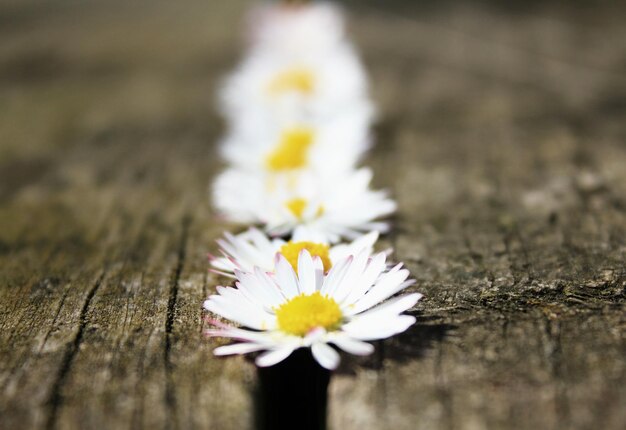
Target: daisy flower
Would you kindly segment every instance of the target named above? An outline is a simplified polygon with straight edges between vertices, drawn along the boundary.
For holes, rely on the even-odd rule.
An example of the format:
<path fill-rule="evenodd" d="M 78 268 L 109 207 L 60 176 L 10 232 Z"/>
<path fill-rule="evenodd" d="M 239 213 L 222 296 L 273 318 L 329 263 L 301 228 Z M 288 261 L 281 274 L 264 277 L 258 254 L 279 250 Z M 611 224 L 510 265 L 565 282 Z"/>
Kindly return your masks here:
<path fill-rule="evenodd" d="M 305 240 L 293 241 L 287 241 L 280 239 L 270 239 L 262 232 L 254 227 L 238 235 L 233 235 L 225 231 L 223 238 L 217 240 L 223 257 L 210 256 L 214 271 L 225 276 L 233 277 L 236 270 L 244 272 L 253 272 L 255 266 L 266 272 L 273 272 L 275 268 L 275 257 L 276 253 L 282 254 L 296 271 L 300 251 L 305 248 L 314 257 L 319 257 L 323 264 L 324 272 L 326 272 L 339 261 L 351 255 L 355 255 L 364 250 L 370 256 L 373 252 L 373 247 L 379 235 L 376 231 L 363 235 L 352 242 L 339 244 L 332 246 L 327 244 Z"/>
<path fill-rule="evenodd" d="M 250 170 L 282 173 L 305 168 L 309 168 L 322 173 L 342 171 L 353 168 L 369 147 L 369 128 L 371 116 L 367 108 L 355 106 L 352 110 L 329 121 L 290 122 L 278 125 L 275 121 L 259 122 L 259 118 L 255 116 L 252 124 L 243 124 L 239 121 L 234 121 L 234 126 L 220 148 L 222 157 L 231 165 Z"/>
<path fill-rule="evenodd" d="M 361 169 L 340 175 L 319 175 L 306 171 L 291 175 L 263 175 L 236 169 L 229 169 L 217 177 L 213 185 L 213 198 L 214 206 L 225 219 L 243 224 L 262 224 L 269 234 L 276 236 L 292 235 L 292 240 L 307 240 L 324 243 L 336 243 L 342 238 L 354 239 L 364 232 L 373 231 L 386 232 L 389 224 L 375 220 L 390 214 L 397 208 L 395 202 L 388 198 L 386 191 L 373 191 L 369 187 L 373 172 L 365 167 Z"/>
<path fill-rule="evenodd" d="M 359 107 L 372 114 L 373 108 L 368 96 L 366 76 L 362 65 L 352 46 L 346 43 L 342 43 L 321 56 L 311 55 L 305 52 L 298 56 L 284 56 L 272 51 L 253 51 L 248 54 L 236 71 L 226 79 L 219 95 L 220 106 L 225 116 L 234 121 L 255 121 L 261 123 L 278 119 L 282 121 L 309 120 L 328 120 Z"/>
<path fill-rule="evenodd" d="M 254 9 L 249 17 L 250 25 L 249 39 L 253 49 L 279 52 L 285 55 L 295 55 L 301 52 L 318 53 L 323 54 L 345 40 L 344 20 L 343 15 L 338 7 L 328 2 L 310 2 L 302 4 L 268 4 Z"/>
<path fill-rule="evenodd" d="M 265 350 L 255 361 L 258 366 L 271 366 L 285 359 L 295 350 L 302 347 L 309 348 L 320 365 L 328 369 L 336 369 L 340 360 L 339 354 L 329 343 L 351 354 L 364 355 L 372 353 L 374 348 L 367 341 L 386 338 L 404 331 L 415 322 L 415 317 L 401 314 L 416 304 L 422 294 L 413 293 L 386 300 L 414 283 L 407 279 L 410 273 L 399 264 L 387 272 L 385 252 L 370 257 L 366 251 L 340 260 L 325 276 L 321 257 L 312 256 L 304 249 L 299 253 L 297 273 L 281 253 L 276 254 L 275 274 L 269 274 L 257 267 L 253 273 L 235 272 L 237 278 L 236 287 L 217 287 L 217 294 L 210 296 L 204 303 L 205 309 L 244 327 L 238 328 L 214 322 L 217 327 L 206 332 L 209 336 L 235 338 L 242 342 L 216 348 L 213 352 L 217 355 L 241 354 Z"/>

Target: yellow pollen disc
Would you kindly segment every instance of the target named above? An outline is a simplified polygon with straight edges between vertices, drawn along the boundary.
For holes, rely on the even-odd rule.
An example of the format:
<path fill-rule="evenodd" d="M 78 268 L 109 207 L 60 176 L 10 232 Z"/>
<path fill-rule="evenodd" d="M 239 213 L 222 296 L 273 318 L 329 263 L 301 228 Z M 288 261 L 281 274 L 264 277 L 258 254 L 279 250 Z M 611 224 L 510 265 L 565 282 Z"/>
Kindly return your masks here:
<path fill-rule="evenodd" d="M 308 203 L 307 199 L 299 198 L 293 198 L 285 203 L 285 205 L 294 216 L 300 220 L 302 219 L 303 213 Z"/>
<path fill-rule="evenodd" d="M 309 203 L 307 199 L 301 198 L 294 198 L 285 202 L 285 206 L 298 220 L 302 221 L 303 219 L 304 212 Z M 324 205 L 319 205 L 315 213 L 315 217 L 319 217 L 323 215 L 325 211 Z"/>
<path fill-rule="evenodd" d="M 307 162 L 309 149 L 314 140 L 314 134 L 311 129 L 304 127 L 296 127 L 283 132 L 279 142 L 273 151 L 269 153 L 266 159 L 266 167 L 272 171 L 278 171 L 298 169 L 306 166 Z"/>
<path fill-rule="evenodd" d="M 276 309 L 276 313 L 278 328 L 283 332 L 299 336 L 304 336 L 312 330 L 316 328 L 321 327 L 329 331 L 339 328 L 342 318 L 342 314 L 339 306 L 335 300 L 326 296 L 322 296 L 318 291 L 310 295 L 302 294 L 293 298 Z"/>
<path fill-rule="evenodd" d="M 305 68 L 292 68 L 277 74 L 270 82 L 268 88 L 270 93 L 274 94 L 278 94 L 292 91 L 301 93 L 305 95 L 309 95 L 314 91 L 315 81 L 313 73 Z"/>
<path fill-rule="evenodd" d="M 294 269 L 296 272 L 298 269 L 298 258 L 301 250 L 306 249 L 312 257 L 316 256 L 320 258 L 323 264 L 324 272 L 327 272 L 332 266 L 329 256 L 329 246 L 324 244 L 305 241 L 297 242 L 290 241 L 280 248 L 280 253 L 284 256 Z"/>

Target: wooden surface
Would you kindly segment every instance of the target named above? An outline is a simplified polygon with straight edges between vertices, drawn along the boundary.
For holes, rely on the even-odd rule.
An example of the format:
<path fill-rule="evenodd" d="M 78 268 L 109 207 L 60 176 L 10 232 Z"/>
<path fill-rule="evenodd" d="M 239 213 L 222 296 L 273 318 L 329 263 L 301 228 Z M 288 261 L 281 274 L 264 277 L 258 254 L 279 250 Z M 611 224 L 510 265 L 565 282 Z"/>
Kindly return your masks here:
<path fill-rule="evenodd" d="M 486 4 L 470 7 L 447 2 L 418 7 L 412 2 L 351 2 L 352 33 L 368 67 L 381 116 L 375 129 L 378 145 L 367 162 L 375 168 L 377 185 L 391 189 L 400 205 L 393 234 L 387 238 L 418 281 L 414 288 L 427 296 L 415 310 L 419 323 L 402 336 L 377 344 L 377 354 L 364 360 L 347 357 L 330 386 L 330 429 L 621 429 L 626 421 L 626 350 L 624 317 L 626 205 L 626 8 L 617 2 L 526 4 L 508 10 Z M 219 80 L 240 58 L 240 19 L 247 2 L 79 1 L 38 2 L 26 0 L 0 3 L 0 367 L 0 429 L 178 428 L 237 429 L 253 427 L 256 370 L 245 358 L 217 359 L 210 354 L 216 342 L 202 338 L 202 302 L 219 280 L 207 273 L 206 253 L 215 250 L 214 240 L 226 226 L 213 219 L 206 191 L 218 167 L 213 145 L 224 129 L 212 103 Z"/>

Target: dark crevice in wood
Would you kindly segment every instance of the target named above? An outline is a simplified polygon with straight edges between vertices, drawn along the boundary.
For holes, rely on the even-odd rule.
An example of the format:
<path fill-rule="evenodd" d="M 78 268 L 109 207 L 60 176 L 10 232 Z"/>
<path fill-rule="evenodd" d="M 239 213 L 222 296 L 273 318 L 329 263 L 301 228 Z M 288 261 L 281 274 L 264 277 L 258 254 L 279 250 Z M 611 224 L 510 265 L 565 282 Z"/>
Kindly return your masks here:
<path fill-rule="evenodd" d="M 551 319 L 544 316 L 544 325 L 547 338 L 546 355 L 550 369 L 555 381 L 555 411 L 559 421 L 559 425 L 566 429 L 570 423 L 570 411 L 564 372 L 563 353 L 561 343 L 561 322 L 557 319 Z"/>
<path fill-rule="evenodd" d="M 445 418 L 442 424 L 448 430 L 454 430 L 453 419 L 453 410 L 450 390 L 444 376 L 443 366 L 444 358 L 443 359 L 444 351 L 443 345 L 439 344 L 437 347 L 435 357 L 436 357 L 434 362 L 435 366 L 434 370 L 435 374 L 436 385 L 434 393 L 444 411 L 443 415 Z"/>
<path fill-rule="evenodd" d="M 59 304 L 56 311 L 49 330 L 47 331 L 39 349 L 39 353 L 41 353 L 47 342 L 50 335 L 55 328 L 57 321 L 65 302 L 68 292 L 69 291 L 65 290 L 62 296 Z"/>
<path fill-rule="evenodd" d="M 149 344 L 152 332 L 147 337 L 146 346 L 141 350 L 140 355 L 141 359 L 138 362 L 137 372 L 139 381 L 142 381 L 135 386 L 135 397 L 138 403 L 134 408 L 131 418 L 131 428 L 135 429 L 139 428 L 143 428 L 144 405 L 143 403 L 145 396 L 145 386 L 143 382 L 145 375 L 145 362 L 147 346 Z M 145 272 L 142 272 L 140 278 L 140 285 L 144 285 Z"/>
<path fill-rule="evenodd" d="M 178 249 L 177 263 L 173 272 L 170 284 L 165 327 L 165 337 L 164 360 L 166 376 L 165 385 L 165 401 L 168 419 L 167 428 L 177 428 L 176 411 L 176 405 L 175 382 L 173 376 L 173 364 L 171 358 L 171 351 L 173 334 L 173 330 L 176 314 L 180 276 L 185 263 L 188 236 L 191 220 L 189 216 L 185 215 L 182 221 L 182 231 Z"/>
<path fill-rule="evenodd" d="M 509 263 L 509 269 L 513 278 L 513 287 L 518 287 L 524 283 L 529 285 L 533 282 L 534 278 L 532 271 L 528 249 L 523 237 L 516 226 L 506 227 L 502 227 L 501 233 L 503 237 L 506 253 Z M 519 241 L 519 251 L 517 258 L 512 249 L 514 240 Z M 515 259 L 522 259 L 521 267 L 517 267 L 515 263 Z"/>
<path fill-rule="evenodd" d="M 73 341 L 68 345 L 64 356 L 51 389 L 50 395 L 47 402 L 49 410 L 46 421 L 45 428 L 49 430 L 56 428 L 57 423 L 58 413 L 63 402 L 63 395 L 62 391 L 65 384 L 75 358 L 79 351 L 88 322 L 88 314 L 92 301 L 101 285 L 106 274 L 105 270 L 99 277 L 89 291 L 87 295 L 80 313 L 79 320 L 79 326 Z"/>

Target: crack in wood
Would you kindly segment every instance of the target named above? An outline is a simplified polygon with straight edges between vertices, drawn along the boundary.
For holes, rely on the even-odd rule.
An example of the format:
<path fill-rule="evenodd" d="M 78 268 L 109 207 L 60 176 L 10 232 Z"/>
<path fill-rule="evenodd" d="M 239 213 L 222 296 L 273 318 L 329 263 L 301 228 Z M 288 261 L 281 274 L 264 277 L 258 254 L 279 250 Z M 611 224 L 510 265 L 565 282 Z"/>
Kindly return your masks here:
<path fill-rule="evenodd" d="M 182 231 L 180 241 L 178 246 L 177 263 L 175 267 L 171 278 L 167 308 L 165 327 L 165 336 L 164 359 L 166 377 L 165 380 L 165 402 L 167 410 L 167 428 L 177 428 L 177 403 L 175 389 L 174 390 L 175 382 L 173 376 L 173 364 L 171 358 L 171 350 L 172 346 L 173 330 L 176 314 L 180 276 L 185 263 L 186 253 L 186 248 L 191 220 L 190 216 L 185 215 L 182 220 Z"/>
<path fill-rule="evenodd" d="M 62 296 L 54 316 L 49 330 L 46 333 L 40 347 L 38 352 L 41 353 L 47 342 L 51 334 L 55 328 L 56 324 L 67 297 L 68 292 L 69 291 L 65 290 Z"/>
<path fill-rule="evenodd" d="M 561 341 L 561 322 L 557 319 L 552 319 L 548 317 L 544 317 L 544 328 L 547 339 L 546 350 L 546 358 L 548 362 L 550 370 L 556 382 L 554 395 L 555 399 L 555 411 L 559 421 L 559 425 L 563 428 L 569 427 L 570 421 L 570 410 L 566 384 L 564 383 L 565 374 Z"/>
<path fill-rule="evenodd" d="M 63 395 L 62 391 L 65 385 L 73 363 L 75 358 L 79 351 L 88 322 L 87 316 L 90 308 L 91 303 L 102 283 L 107 271 L 103 271 L 89 291 L 84 302 L 80 312 L 78 329 L 72 342 L 68 345 L 55 379 L 52 385 L 50 394 L 47 403 L 49 409 L 46 421 L 45 428 L 49 430 L 55 429 L 57 424 L 58 414 L 63 402 Z"/>

